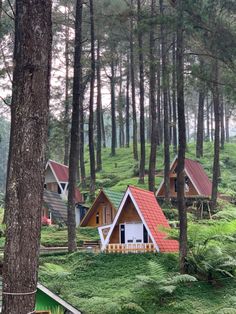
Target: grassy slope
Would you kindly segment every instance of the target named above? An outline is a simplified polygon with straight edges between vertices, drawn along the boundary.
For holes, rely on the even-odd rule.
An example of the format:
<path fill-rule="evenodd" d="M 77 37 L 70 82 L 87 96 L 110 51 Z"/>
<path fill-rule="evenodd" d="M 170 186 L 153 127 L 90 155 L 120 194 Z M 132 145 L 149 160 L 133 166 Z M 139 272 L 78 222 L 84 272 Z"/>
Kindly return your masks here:
<path fill-rule="evenodd" d="M 45 273 L 41 267 L 40 280 L 45 284 L 85 313 L 94 314 L 133 313 L 139 313 L 130 311 L 126 312 L 122 311 L 122 306 L 134 302 L 142 306 L 144 313 L 155 314 L 192 313 L 213 313 L 217 312 L 224 307 L 229 307 L 235 304 L 236 294 L 236 282 L 230 279 L 224 282 L 221 287 L 216 288 L 202 282 L 198 282 L 185 285 L 177 290 L 175 298 L 171 297 L 161 307 L 156 305 L 148 296 L 139 296 L 134 291 L 137 280 L 136 276 L 147 274 L 148 270 L 148 260 L 154 260 L 159 261 L 170 273 L 177 270 L 177 257 L 173 255 L 157 255 L 151 254 L 127 255 L 101 254 L 95 255 L 87 253 L 77 253 L 70 256 L 47 257 L 41 258 L 41 264 L 48 263 L 51 268 L 53 264 L 62 266 L 64 271 L 67 272 L 63 280 L 59 280 L 54 274 L 50 275 Z"/>
<path fill-rule="evenodd" d="M 157 308 L 148 297 L 142 301 L 137 299 L 137 295 L 133 293 L 133 289 L 137 280 L 136 275 L 141 274 L 145 274 L 148 268 L 147 264 L 150 259 L 158 260 L 171 272 L 176 271 L 177 259 L 166 255 L 107 255 L 101 254 L 97 255 L 78 253 L 71 256 L 67 256 L 45 257 L 41 258 L 41 263 L 51 263 L 61 265 L 65 271 L 69 272 L 62 281 L 53 273 L 50 275 L 41 270 L 40 275 L 40 279 L 57 293 L 86 313 L 105 313 L 123 313 L 121 309 L 122 305 L 133 301 L 142 305 L 145 313 L 155 314 L 192 313 L 213 313 L 218 312 L 225 307 L 235 307 L 236 293 L 236 282 L 233 280 L 227 281 L 219 288 L 212 287 L 205 283 L 199 282 L 183 287 L 177 291 L 176 298 L 170 298 L 167 303 L 162 306 Z M 132 149 L 117 149 L 117 155 L 114 157 L 110 157 L 110 149 L 103 150 L 103 171 L 97 174 L 98 187 L 106 186 L 117 191 L 124 191 L 128 184 L 138 185 L 138 163 L 134 162 L 132 156 Z M 227 144 L 224 151 L 221 154 L 221 176 L 220 191 L 229 195 L 236 192 L 236 144 Z M 212 173 L 213 153 L 213 144 L 209 143 L 205 144 L 204 157 L 200 160 L 208 174 L 210 178 Z M 163 166 L 163 151 L 159 149 L 157 159 L 157 170 L 162 172 Z M 189 144 L 188 148 L 187 157 L 195 159 L 195 148 L 193 144 Z M 44 242 L 50 241 L 56 235 L 42 234 Z M 66 236 L 65 231 L 61 231 L 61 236 L 64 242 Z M 88 153 L 86 153 L 86 165 L 88 174 Z M 156 187 L 160 182 L 162 177 L 157 177 L 156 182 Z M 145 185 L 140 187 L 147 188 L 147 179 Z M 146 164 L 146 169 L 148 169 L 148 158 Z M 137 313 L 130 311 L 124 313 Z"/>
<path fill-rule="evenodd" d="M 147 189 L 147 177 L 144 185 L 138 185 L 138 168 L 139 164 L 132 159 L 132 148 L 119 148 L 115 157 L 110 157 L 110 149 L 103 149 L 102 161 L 103 159 L 103 170 L 97 174 L 97 187 L 108 187 L 121 192 L 125 190 L 128 184 L 136 185 Z M 225 144 L 225 148 L 221 153 L 221 171 L 222 180 L 220 186 L 220 191 L 229 194 L 233 191 L 236 193 L 236 144 Z M 205 143 L 204 148 L 204 156 L 200 161 L 211 179 L 212 171 L 214 148 L 213 143 Z M 163 171 L 163 149 L 159 148 L 157 155 L 157 171 Z M 189 144 L 186 156 L 189 158 L 195 159 L 195 144 Z M 85 159 L 87 174 L 89 171 L 88 152 L 86 149 Z M 158 176 L 156 178 L 156 186 L 157 188 L 162 179 L 162 177 Z M 147 151 L 146 156 L 149 156 L 149 145 L 147 145 Z M 146 171 L 148 168 L 148 158 L 146 158 Z M 174 153 L 171 151 L 171 159 L 174 159 Z"/>

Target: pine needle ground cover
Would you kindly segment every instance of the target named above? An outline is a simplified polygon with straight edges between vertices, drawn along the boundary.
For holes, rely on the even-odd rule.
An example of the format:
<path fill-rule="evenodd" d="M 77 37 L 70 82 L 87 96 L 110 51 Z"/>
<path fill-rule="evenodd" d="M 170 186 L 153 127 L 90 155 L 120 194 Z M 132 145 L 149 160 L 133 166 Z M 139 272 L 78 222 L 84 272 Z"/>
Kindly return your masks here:
<path fill-rule="evenodd" d="M 151 261 L 158 262 L 170 275 L 177 272 L 178 261 L 177 256 L 168 254 L 156 255 L 158 254 L 126 254 L 128 255 L 109 254 L 75 253 L 71 255 L 41 257 L 40 266 L 40 281 L 56 293 L 86 314 L 108 314 L 119 313 L 126 314 L 139 313 L 160 314 L 189 313 L 193 314 L 198 313 L 211 314 L 215 313 L 231 313 L 236 307 L 236 280 L 228 278 L 223 280 L 216 286 L 214 286 L 202 281 L 198 281 L 184 284 L 177 288 L 175 294 L 165 299 L 161 304 L 157 304 L 153 295 L 149 295 L 141 290 L 137 290 L 138 276 L 147 275 L 149 271 L 148 265 Z M 230 310 L 230 312 L 226 312 L 226 309 Z"/>

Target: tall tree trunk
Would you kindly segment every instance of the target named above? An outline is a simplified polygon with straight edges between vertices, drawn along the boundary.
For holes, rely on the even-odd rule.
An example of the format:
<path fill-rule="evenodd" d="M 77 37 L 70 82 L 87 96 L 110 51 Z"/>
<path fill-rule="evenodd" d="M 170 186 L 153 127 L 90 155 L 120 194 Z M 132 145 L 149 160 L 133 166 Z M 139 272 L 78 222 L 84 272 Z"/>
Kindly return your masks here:
<path fill-rule="evenodd" d="M 165 199 L 168 203 L 169 202 L 170 194 L 170 183 L 169 179 L 170 163 L 170 159 L 169 146 L 170 142 L 169 137 L 169 119 L 168 96 L 168 87 L 169 83 L 167 63 L 167 58 L 166 39 L 167 41 L 164 21 L 164 17 L 165 17 L 163 4 L 163 0 L 159 0 L 160 8 L 160 12 L 162 20 L 161 23 L 161 47 L 162 69 L 162 75 L 163 95 L 164 117 L 164 181 Z"/>
<path fill-rule="evenodd" d="M 219 75 L 218 62 L 216 59 L 213 63 L 212 76 L 213 74 L 212 81 L 213 81 L 212 86 L 213 105 L 214 107 L 215 128 L 214 143 L 214 155 L 213 174 L 212 185 L 211 206 L 211 210 L 215 210 L 217 202 L 218 185 L 219 181 L 220 165 L 219 161 L 220 153 L 220 109 L 219 88 L 218 83 L 219 79 Z"/>
<path fill-rule="evenodd" d="M 65 100 L 64 121 L 64 164 L 68 166 L 69 160 L 69 151 L 70 139 L 69 126 L 70 122 L 69 107 L 69 24 L 69 15 L 68 8 L 66 8 L 65 19 Z"/>
<path fill-rule="evenodd" d="M 95 41 L 94 28 L 94 19 L 93 0 L 89 0 L 90 10 L 90 21 L 91 43 L 91 68 L 90 89 L 89 111 L 89 145 L 90 167 L 90 200 L 93 200 L 95 196 L 95 183 L 96 177 L 95 162 L 94 141 L 94 114 L 93 110 L 94 102 L 94 96 L 95 74 L 96 67 L 95 58 L 95 49 L 94 45 Z"/>
<path fill-rule="evenodd" d="M 224 149 L 225 139 L 225 116 L 224 99 L 222 94 L 222 97 L 220 107 L 220 119 L 221 135 L 221 149 Z"/>
<path fill-rule="evenodd" d="M 6 237 L 3 272 L 3 303 L 2 314 L 22 314 L 34 312 L 35 306 L 35 295 L 37 288 L 37 275 L 40 240 L 40 231 L 46 149 L 49 108 L 49 94 L 52 34 L 51 29 L 51 8 L 52 4 L 51 0 L 40 2 L 35 0 L 25 1 L 16 0 L 14 66 L 11 111 L 11 128 L 6 195 Z"/>
<path fill-rule="evenodd" d="M 138 54 L 139 58 L 139 73 L 140 103 L 140 154 L 140 158 L 139 177 L 139 182 L 140 184 L 144 184 L 145 171 L 145 128 L 144 107 L 144 70 L 143 49 L 143 37 L 141 27 L 142 21 L 141 4 L 141 0 L 137 0 L 138 6 L 138 12 L 137 10 L 138 18 L 138 46 L 139 50 Z"/>
<path fill-rule="evenodd" d="M 126 85 L 126 147 L 129 147 L 130 145 L 130 97 L 129 93 L 130 81 L 130 62 L 129 57 L 128 55 L 127 62 L 127 68 Z"/>
<path fill-rule="evenodd" d="M 81 111 L 82 91 L 82 67 L 81 63 L 82 45 L 82 16 L 83 0 L 77 0 L 76 5 L 75 33 L 75 39 L 74 46 L 75 44 L 74 57 L 74 69 L 73 90 L 72 113 L 71 138 L 70 152 L 69 161 L 69 177 L 68 200 L 68 207 L 67 205 L 68 213 L 68 251 L 73 252 L 77 250 L 76 235 L 75 203 L 75 193 L 77 182 L 77 168 L 79 165 L 79 125 L 80 121 L 79 116 Z"/>
<path fill-rule="evenodd" d="M 117 141 L 116 132 L 116 117 L 115 98 L 115 72 L 114 65 L 114 61 L 112 58 L 111 65 L 111 75 L 110 79 L 111 89 L 111 114 L 112 126 L 112 130 L 111 149 L 111 156 L 115 156 L 116 152 L 116 145 Z"/>
<path fill-rule="evenodd" d="M 190 124 L 189 119 L 190 119 L 189 115 L 189 111 L 188 104 L 185 105 L 186 117 L 187 122 L 186 125 L 186 134 L 187 142 L 189 142 L 190 138 Z M 193 134 L 195 131 L 195 125 L 194 124 L 193 130 Z M 195 137 L 195 135 L 192 136 Z M 195 121 L 193 122 L 195 123 Z"/>
<path fill-rule="evenodd" d="M 97 155 L 97 171 L 101 171 L 102 169 L 101 146 L 102 148 L 102 133 L 101 129 L 102 119 L 102 108 L 101 85 L 101 80 L 100 61 L 100 41 L 98 38 L 97 43 L 97 145 L 96 149 Z"/>
<path fill-rule="evenodd" d="M 207 141 L 211 140 L 210 139 L 210 116 L 209 105 L 209 101 L 208 92 L 207 90 L 206 97 L 206 108 L 207 122 L 206 120 L 207 126 Z"/>
<path fill-rule="evenodd" d="M 203 157 L 203 151 L 204 131 L 204 110 L 205 90 L 205 86 L 204 88 L 203 83 L 200 82 L 199 97 L 198 108 L 197 127 L 197 133 L 196 152 L 196 157 L 198 158 Z M 202 60 L 200 60 L 200 72 L 202 73 L 204 69 L 204 64 Z"/>
<path fill-rule="evenodd" d="M 120 57 L 120 61 L 119 70 L 120 74 L 119 85 L 119 92 L 118 103 L 118 107 L 119 125 L 119 145 L 120 147 L 124 147 L 124 125 L 123 110 L 124 106 L 123 99 L 122 82 L 122 57 Z"/>
<path fill-rule="evenodd" d="M 130 26 L 130 65 L 131 83 L 132 103 L 132 109 L 133 129 L 133 155 L 135 160 L 138 161 L 138 144 L 137 125 L 137 120 L 136 107 L 135 78 L 135 74 L 134 70 L 135 66 L 134 61 L 134 45 L 133 41 L 134 41 L 133 37 L 134 29 L 134 19 L 135 18 L 131 17 Z M 131 0 L 131 7 L 133 11 L 134 9 L 133 0 Z"/>
<path fill-rule="evenodd" d="M 230 114 L 227 102 L 226 104 L 225 113 L 225 129 L 226 137 L 226 141 L 228 144 L 230 140 L 229 131 L 229 124 Z"/>
<path fill-rule="evenodd" d="M 157 58 L 158 62 L 157 69 L 157 145 L 159 146 L 163 142 L 162 135 L 162 131 L 161 112 L 161 72 L 160 57 L 161 53 L 160 48 L 160 44 L 158 41 L 157 48 Z"/>
<path fill-rule="evenodd" d="M 186 270 L 187 244 L 187 216 L 185 200 L 185 162 L 186 140 L 185 113 L 184 90 L 184 56 L 183 25 L 183 0 L 179 0 L 177 6 L 177 10 L 178 14 L 177 19 L 177 51 L 176 58 L 177 88 L 177 95 L 178 117 L 178 137 L 179 141 L 178 154 L 177 177 L 177 195 L 179 218 L 179 233 L 180 255 L 180 272 L 185 274 Z"/>
<path fill-rule="evenodd" d="M 155 92 L 156 84 L 156 68 L 155 64 L 154 43 L 154 29 L 152 28 L 150 29 L 149 56 L 149 72 L 150 78 L 149 87 L 151 116 L 151 146 L 149 164 L 149 171 L 148 180 L 149 190 L 154 192 L 155 190 L 155 179 L 156 161 L 157 139 L 157 133 L 156 135 L 157 127 L 157 123 L 156 118 L 157 114 L 156 101 L 156 96 Z M 155 0 L 151 0 L 151 19 L 155 18 L 154 17 L 156 5 Z"/>
<path fill-rule="evenodd" d="M 214 116 L 213 118 L 214 112 L 214 105 L 212 100 L 211 107 L 211 141 L 214 141 Z"/>
<path fill-rule="evenodd" d="M 172 57 L 172 101 L 173 119 L 173 144 L 174 152 L 177 153 L 177 121 L 176 102 L 176 41 L 176 37 L 174 34 L 173 38 Z"/>
<path fill-rule="evenodd" d="M 101 115 L 101 120 L 102 132 L 102 136 L 103 148 L 106 148 L 106 135 L 104 121 L 104 110 L 102 110 Z"/>
<path fill-rule="evenodd" d="M 81 185 L 84 190 L 86 187 L 86 173 L 84 159 L 84 116 L 83 99 L 79 108 L 79 163 L 80 167 Z"/>

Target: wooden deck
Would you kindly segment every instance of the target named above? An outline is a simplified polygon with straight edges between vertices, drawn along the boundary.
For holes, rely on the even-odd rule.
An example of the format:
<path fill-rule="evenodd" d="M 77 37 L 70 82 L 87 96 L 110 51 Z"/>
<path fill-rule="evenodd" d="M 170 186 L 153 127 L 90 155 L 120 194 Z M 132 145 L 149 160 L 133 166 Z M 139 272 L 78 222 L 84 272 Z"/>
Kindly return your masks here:
<path fill-rule="evenodd" d="M 154 252 L 156 251 L 154 246 L 153 243 L 135 243 L 130 244 L 108 244 L 107 249 L 106 251 L 109 253 L 141 253 Z"/>

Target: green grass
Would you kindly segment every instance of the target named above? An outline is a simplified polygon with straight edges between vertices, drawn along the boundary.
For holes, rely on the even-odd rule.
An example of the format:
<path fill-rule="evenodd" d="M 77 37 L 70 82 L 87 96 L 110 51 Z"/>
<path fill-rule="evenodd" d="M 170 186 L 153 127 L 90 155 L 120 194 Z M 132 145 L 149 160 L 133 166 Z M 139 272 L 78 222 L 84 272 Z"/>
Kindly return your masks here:
<path fill-rule="evenodd" d="M 76 254 L 53 257 L 45 257 L 41 258 L 40 281 L 57 293 L 58 293 L 69 302 L 86 314 L 140 313 L 137 309 L 139 305 L 145 313 L 154 314 L 192 313 L 214 313 L 219 311 L 225 307 L 234 307 L 236 304 L 236 283 L 234 279 L 221 281 L 221 286 L 214 287 L 204 282 L 198 282 L 184 285 L 177 289 L 176 293 L 173 297 L 167 298 L 163 304 L 157 306 L 152 298 L 147 295 L 140 295 L 135 289 L 137 282 L 136 276 L 148 274 L 148 263 L 150 260 L 157 261 L 164 266 L 169 273 L 177 272 L 177 256 L 169 254 L 164 254 L 160 255 L 156 254 L 119 254 L 107 254 L 75 253 Z M 62 277 L 60 280 L 60 270 L 56 276 L 58 264 L 63 270 Z M 136 311 L 132 310 L 126 311 L 127 308 L 131 309 L 136 307 Z M 55 271 L 51 272 L 54 267 Z"/>
<path fill-rule="evenodd" d="M 65 228 L 59 228 L 55 226 L 52 226 L 48 227 L 44 227 L 42 228 L 41 237 L 41 245 L 48 247 L 54 247 L 52 246 L 60 247 L 67 246 L 67 229 Z M 85 241 L 95 241 L 99 240 L 99 236 L 98 232 L 96 228 L 85 227 L 83 228 L 77 228 L 77 241 L 78 245 L 80 245 Z"/>
<path fill-rule="evenodd" d="M 110 148 L 103 149 L 102 154 L 103 170 L 97 173 L 97 189 L 103 187 L 111 188 L 120 192 L 124 191 L 129 184 L 138 186 L 142 188 L 147 188 L 148 184 L 148 180 L 146 175 L 144 186 L 138 183 L 138 176 L 139 162 L 133 160 L 132 147 L 129 148 L 120 148 L 116 149 L 116 156 L 110 157 Z M 221 167 L 221 171 L 220 192 L 230 195 L 236 195 L 236 144 L 231 143 L 229 144 L 225 144 L 225 149 L 221 151 L 220 157 Z M 199 159 L 210 179 L 212 176 L 212 171 L 214 151 L 214 144 L 210 142 L 208 143 L 204 143 L 204 157 Z M 159 173 L 163 171 L 164 164 L 163 159 L 163 146 L 157 149 L 157 166 L 156 168 Z M 186 157 L 195 159 L 195 143 L 189 143 L 187 148 Z M 146 146 L 146 163 L 145 168 L 147 173 L 148 169 L 150 146 L 148 143 Z M 85 151 L 86 173 L 89 174 L 89 162 L 88 147 Z M 157 189 L 162 179 L 162 178 L 159 174 L 156 178 L 156 187 Z M 175 155 L 172 148 L 170 148 L 171 159 L 172 161 Z"/>

